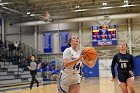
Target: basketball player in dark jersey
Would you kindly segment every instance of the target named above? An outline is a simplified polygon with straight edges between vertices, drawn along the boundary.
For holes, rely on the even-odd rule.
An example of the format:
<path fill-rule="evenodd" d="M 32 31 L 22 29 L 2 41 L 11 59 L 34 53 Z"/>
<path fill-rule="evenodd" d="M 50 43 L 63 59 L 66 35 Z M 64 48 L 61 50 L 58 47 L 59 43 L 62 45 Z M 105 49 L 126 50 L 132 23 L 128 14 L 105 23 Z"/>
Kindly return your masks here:
<path fill-rule="evenodd" d="M 111 68 L 113 78 L 112 81 L 114 82 L 116 78 L 115 73 L 115 67 L 116 63 L 118 64 L 117 69 L 118 75 L 118 79 L 119 85 L 121 89 L 122 93 L 128 93 L 128 89 L 129 89 L 131 93 L 135 93 L 134 77 L 133 71 L 134 69 L 134 63 L 133 56 L 131 54 L 127 53 L 127 44 L 123 42 L 122 42 L 119 47 L 119 53 L 116 54 L 113 58 Z"/>

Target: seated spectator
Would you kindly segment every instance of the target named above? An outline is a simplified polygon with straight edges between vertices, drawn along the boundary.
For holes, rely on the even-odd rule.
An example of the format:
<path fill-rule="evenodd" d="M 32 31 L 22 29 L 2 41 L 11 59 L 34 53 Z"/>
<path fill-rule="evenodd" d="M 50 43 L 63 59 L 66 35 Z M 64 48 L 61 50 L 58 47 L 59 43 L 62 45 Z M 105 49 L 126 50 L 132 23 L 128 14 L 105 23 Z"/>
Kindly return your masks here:
<path fill-rule="evenodd" d="M 5 39 L 4 44 L 4 48 L 7 48 L 7 41 Z"/>
<path fill-rule="evenodd" d="M 3 48 L 3 42 L 4 41 L 0 40 L 0 48 Z"/>
<path fill-rule="evenodd" d="M 45 61 L 43 61 L 41 65 L 42 67 L 42 76 L 45 77 L 46 75 L 45 74 L 45 70 L 48 65 L 49 64 Z"/>
<path fill-rule="evenodd" d="M 49 64 L 49 71 L 52 71 L 53 70 L 52 65 L 53 64 Z"/>
<path fill-rule="evenodd" d="M 21 65 L 21 59 L 24 55 L 22 50 L 18 50 L 20 51 L 15 51 L 16 55 L 15 56 L 16 60 L 16 64 Z"/>
<path fill-rule="evenodd" d="M 19 47 L 19 42 L 15 41 L 14 42 L 14 46 L 17 51 L 18 45 Z"/>
<path fill-rule="evenodd" d="M 7 59 L 7 51 L 4 47 L 4 49 L 1 49 L 0 56 L 0 61 L 3 61 Z"/>
<path fill-rule="evenodd" d="M 42 73 L 42 67 L 39 67 L 37 70 L 37 75 L 40 77 Z"/>
<path fill-rule="evenodd" d="M 42 72 L 42 58 L 38 57 L 37 60 L 37 64 L 38 66 L 37 71 L 37 75 L 40 76 L 41 76 Z"/>
<path fill-rule="evenodd" d="M 61 71 L 56 69 L 56 65 L 52 65 L 51 78 L 51 80 L 57 80 L 60 72 Z"/>
<path fill-rule="evenodd" d="M 8 45 L 9 50 L 12 51 L 15 49 L 14 45 L 11 41 Z"/>
<path fill-rule="evenodd" d="M 47 63 L 44 70 L 45 76 L 47 79 L 51 79 L 51 77 L 52 65 L 48 65 L 47 61 L 46 63 Z"/>
<path fill-rule="evenodd" d="M 21 45 L 20 43 L 19 43 L 16 49 L 17 51 L 22 50 Z"/>

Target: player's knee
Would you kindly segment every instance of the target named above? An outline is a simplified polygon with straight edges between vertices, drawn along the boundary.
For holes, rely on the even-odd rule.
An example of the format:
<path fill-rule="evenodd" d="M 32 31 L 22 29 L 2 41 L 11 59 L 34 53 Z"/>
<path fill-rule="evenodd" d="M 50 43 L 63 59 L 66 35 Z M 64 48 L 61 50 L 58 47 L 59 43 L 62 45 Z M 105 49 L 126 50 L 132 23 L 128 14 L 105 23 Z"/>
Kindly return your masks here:
<path fill-rule="evenodd" d="M 135 91 L 130 92 L 133 93 L 135 93 Z"/>
<path fill-rule="evenodd" d="M 135 90 L 133 86 L 132 87 L 128 87 L 130 88 L 130 92 L 133 93 L 135 93 Z"/>

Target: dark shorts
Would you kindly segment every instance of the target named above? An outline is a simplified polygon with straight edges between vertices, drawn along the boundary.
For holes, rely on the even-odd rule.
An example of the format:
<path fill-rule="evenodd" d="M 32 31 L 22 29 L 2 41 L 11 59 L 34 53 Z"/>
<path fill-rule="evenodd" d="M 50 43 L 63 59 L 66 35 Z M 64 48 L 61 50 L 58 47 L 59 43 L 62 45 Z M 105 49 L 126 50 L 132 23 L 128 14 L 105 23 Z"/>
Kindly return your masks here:
<path fill-rule="evenodd" d="M 121 83 L 122 82 L 126 83 L 127 79 L 131 77 L 134 77 L 130 75 L 129 72 L 118 72 L 118 79 Z"/>

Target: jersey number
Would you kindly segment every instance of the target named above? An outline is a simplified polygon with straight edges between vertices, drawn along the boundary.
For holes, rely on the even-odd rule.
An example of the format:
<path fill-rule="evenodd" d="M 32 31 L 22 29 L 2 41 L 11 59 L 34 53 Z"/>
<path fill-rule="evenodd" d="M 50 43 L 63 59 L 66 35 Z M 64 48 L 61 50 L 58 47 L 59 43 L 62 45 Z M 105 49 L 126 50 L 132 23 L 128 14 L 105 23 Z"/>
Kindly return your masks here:
<path fill-rule="evenodd" d="M 79 70 L 80 68 L 80 63 L 76 64 L 75 64 L 73 68 L 74 69 Z"/>
<path fill-rule="evenodd" d="M 121 68 L 127 68 L 127 64 L 125 63 L 121 63 Z"/>

